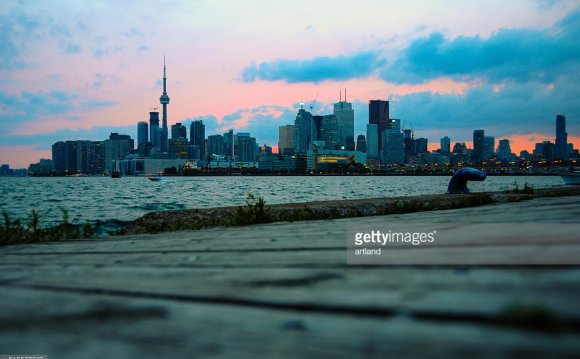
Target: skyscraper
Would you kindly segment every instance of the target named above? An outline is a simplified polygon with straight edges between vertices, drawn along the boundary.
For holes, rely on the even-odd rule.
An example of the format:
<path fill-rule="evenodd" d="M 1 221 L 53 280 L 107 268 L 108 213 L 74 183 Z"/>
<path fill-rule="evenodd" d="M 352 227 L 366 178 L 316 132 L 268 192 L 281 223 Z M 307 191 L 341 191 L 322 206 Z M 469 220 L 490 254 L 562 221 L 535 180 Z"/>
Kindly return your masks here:
<path fill-rule="evenodd" d="M 474 130 L 473 135 L 473 146 L 472 161 L 476 164 L 480 164 L 483 160 L 483 153 L 484 139 L 485 135 L 484 130 Z"/>
<path fill-rule="evenodd" d="M 181 123 L 177 123 L 171 126 L 171 138 L 175 140 L 178 139 L 187 139 L 187 131 L 185 125 L 184 127 Z"/>
<path fill-rule="evenodd" d="M 224 139 L 222 135 L 216 134 L 217 135 L 212 135 L 208 136 L 207 141 L 207 143 L 208 155 L 213 156 L 211 155 L 222 156 L 224 155 Z"/>
<path fill-rule="evenodd" d="M 294 147 L 296 153 L 306 153 L 313 139 L 315 133 L 315 129 L 313 125 L 312 117 L 311 112 L 305 111 L 302 105 L 297 114 L 295 121 L 294 128 L 295 126 L 294 135 Z"/>
<path fill-rule="evenodd" d="M 346 102 L 346 89 L 345 92 L 345 98 L 342 102 L 342 96 L 340 97 L 339 102 L 334 104 L 334 109 L 333 114 L 336 116 L 338 125 L 340 146 L 348 150 L 354 150 L 354 111 L 352 107 L 352 103 Z"/>
<path fill-rule="evenodd" d="M 555 155 L 557 159 L 564 159 L 562 160 L 568 159 L 569 155 L 568 154 L 568 149 L 566 127 L 566 117 L 563 115 L 556 115 L 556 130 L 555 151 Z"/>
<path fill-rule="evenodd" d="M 369 103 L 369 124 L 376 124 L 378 127 L 379 149 L 379 154 L 382 147 L 382 133 L 390 127 L 389 118 L 389 102 L 381 100 L 371 100 Z"/>
<path fill-rule="evenodd" d="M 190 128 L 190 142 L 192 146 L 198 146 L 200 150 L 200 156 L 202 160 L 205 155 L 205 126 L 202 120 L 196 120 L 191 123 Z"/>
<path fill-rule="evenodd" d="M 294 151 L 294 126 L 292 125 L 279 126 L 279 134 L 278 151 L 280 155 L 291 155 Z"/>
<path fill-rule="evenodd" d="M 379 156 L 379 152 L 378 147 L 379 143 L 378 130 L 378 124 L 367 124 L 367 134 L 366 138 L 367 142 L 367 160 L 376 160 Z"/>
<path fill-rule="evenodd" d="M 163 83 L 163 93 L 160 99 L 160 103 L 162 104 L 163 112 L 162 126 L 160 140 L 160 148 L 161 152 L 167 152 L 168 148 L 168 136 L 167 113 L 167 106 L 171 100 L 167 94 L 166 87 L 166 73 L 165 56 L 164 58 L 164 62 Z"/>
<path fill-rule="evenodd" d="M 325 148 L 333 150 L 338 148 L 340 144 L 340 139 L 339 128 L 337 118 L 333 113 L 328 115 L 324 115 L 322 119 L 321 126 L 320 136 L 319 140 L 325 142 Z"/>
<path fill-rule="evenodd" d="M 139 123 L 138 121 L 138 134 L 137 138 L 138 140 L 137 142 L 138 146 L 144 144 L 146 144 L 149 140 L 149 136 L 148 138 L 149 132 L 149 128 L 148 123 L 144 121 L 140 121 Z"/>
<path fill-rule="evenodd" d="M 440 153 L 445 154 L 449 154 L 451 150 L 450 143 L 450 138 L 447 136 L 445 136 L 440 139 Z"/>
<path fill-rule="evenodd" d="M 399 120 L 392 120 L 394 121 L 390 124 L 391 128 L 387 129 L 383 132 L 382 141 L 382 146 L 381 153 L 382 163 L 387 165 L 392 164 L 404 164 L 404 135 L 400 131 L 400 124 Z"/>
<path fill-rule="evenodd" d="M 356 151 L 366 153 L 366 139 L 365 135 L 361 134 L 357 136 Z"/>
<path fill-rule="evenodd" d="M 484 136 L 483 153 L 483 159 L 488 159 L 494 156 L 495 154 L 495 137 L 491 136 Z"/>
<path fill-rule="evenodd" d="M 230 129 L 228 132 L 224 133 L 223 137 L 224 143 L 224 156 L 233 160 L 234 156 L 235 147 L 234 144 L 234 136 L 233 129 Z"/>
<path fill-rule="evenodd" d="M 499 145 L 497 151 L 498 158 L 503 161 L 508 161 L 512 159 L 512 154 L 509 141 L 508 139 L 502 139 L 500 140 L 499 141 Z"/>
<path fill-rule="evenodd" d="M 150 124 L 149 128 L 150 132 L 150 141 L 154 147 L 157 147 L 157 151 L 159 151 L 160 143 L 160 139 L 159 118 L 159 112 L 150 112 Z"/>

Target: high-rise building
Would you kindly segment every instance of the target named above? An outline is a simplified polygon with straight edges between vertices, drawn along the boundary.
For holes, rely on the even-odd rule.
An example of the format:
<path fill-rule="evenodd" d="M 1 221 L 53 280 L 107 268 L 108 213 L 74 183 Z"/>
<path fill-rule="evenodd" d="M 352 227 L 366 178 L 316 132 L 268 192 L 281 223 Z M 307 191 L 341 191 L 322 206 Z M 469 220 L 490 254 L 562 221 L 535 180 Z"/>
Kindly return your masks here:
<path fill-rule="evenodd" d="M 319 140 L 325 142 L 325 148 L 330 150 L 334 150 L 339 148 L 340 144 L 340 136 L 338 123 L 336 115 L 331 114 L 329 115 L 324 115 L 322 119 L 321 124 L 320 136 Z"/>
<path fill-rule="evenodd" d="M 105 145 L 105 167 L 108 172 L 112 172 L 115 167 L 116 161 L 123 159 L 127 155 L 133 151 L 134 147 L 134 140 L 128 135 L 121 135 L 117 133 L 111 133 L 108 139 L 104 141 Z"/>
<path fill-rule="evenodd" d="M 53 167 L 54 171 L 58 174 L 74 174 L 78 173 L 78 168 L 77 141 L 60 141 L 52 144 L 52 153 Z"/>
<path fill-rule="evenodd" d="M 386 129 L 383 133 L 382 138 L 382 142 L 381 157 L 382 163 L 387 165 L 398 164 L 404 164 L 404 134 L 400 132 L 399 126 L 395 123 L 393 124 L 395 128 Z"/>
<path fill-rule="evenodd" d="M 206 151 L 205 150 L 205 126 L 202 120 L 196 120 L 191 123 L 190 128 L 190 142 L 192 146 L 198 146 L 200 150 L 200 159 L 204 159 Z"/>
<path fill-rule="evenodd" d="M 279 126 L 279 132 L 278 153 L 281 155 L 289 155 L 293 154 L 295 145 L 294 144 L 294 125 Z"/>
<path fill-rule="evenodd" d="M 403 130 L 404 136 L 404 155 L 405 163 L 408 163 L 412 157 L 416 155 L 416 145 L 413 131 L 410 129 L 405 129 Z"/>
<path fill-rule="evenodd" d="M 366 153 L 366 139 L 365 135 L 361 134 L 357 136 L 356 151 Z"/>
<path fill-rule="evenodd" d="M 556 115 L 556 131 L 555 148 L 555 152 L 556 158 L 564 160 L 569 158 L 569 153 L 568 148 L 566 126 L 566 117 L 563 115 Z"/>
<path fill-rule="evenodd" d="M 449 154 L 451 151 L 450 142 L 451 144 L 450 138 L 447 136 L 445 136 L 440 139 L 440 153 L 445 154 Z"/>
<path fill-rule="evenodd" d="M 428 152 L 428 139 L 426 138 L 419 138 L 415 139 L 415 146 L 416 154 L 423 154 Z"/>
<path fill-rule="evenodd" d="M 187 140 L 187 130 L 185 126 L 180 123 L 177 123 L 171 126 L 171 138 L 174 139 L 183 139 Z"/>
<path fill-rule="evenodd" d="M 149 140 L 149 128 L 148 123 L 144 121 L 140 121 L 139 123 L 138 121 L 137 137 L 138 141 L 137 142 L 138 146 L 147 143 Z"/>
<path fill-rule="evenodd" d="M 257 153 L 258 153 L 257 148 L 258 149 L 255 137 L 251 137 L 249 133 L 239 133 L 234 136 L 235 138 L 235 152 L 238 161 L 247 162 L 252 162 L 256 161 Z"/>
<path fill-rule="evenodd" d="M 378 124 L 367 124 L 367 133 L 366 137 L 367 153 L 367 160 L 374 160 L 378 159 L 379 155 L 379 149 Z"/>
<path fill-rule="evenodd" d="M 473 135 L 473 144 L 472 161 L 476 164 L 480 164 L 483 160 L 483 155 L 484 139 L 485 135 L 484 130 L 474 130 Z"/>
<path fill-rule="evenodd" d="M 163 112 L 162 127 L 160 137 L 160 148 L 161 152 L 167 152 L 168 148 L 168 136 L 167 113 L 167 106 L 171 100 L 167 94 L 166 87 L 166 73 L 165 56 L 164 58 L 164 62 L 163 83 L 163 93 L 160 98 L 160 102 L 162 105 Z"/>
<path fill-rule="evenodd" d="M 171 154 L 175 154 L 177 158 L 183 159 L 196 158 L 196 156 L 192 154 L 192 150 L 190 145 L 188 141 L 185 137 L 180 136 L 174 137 L 172 133 L 172 137 L 169 141 L 168 152 Z M 172 131 L 173 133 L 173 129 L 174 124 L 172 127 Z M 182 126 L 184 129 L 185 131 L 185 126 Z M 194 154 L 199 152 L 195 151 Z"/>
<path fill-rule="evenodd" d="M 158 151 L 160 148 L 160 138 L 159 117 L 159 112 L 150 112 L 150 118 L 149 122 L 150 126 L 149 125 L 150 133 L 150 141 L 154 147 L 156 147 Z"/>
<path fill-rule="evenodd" d="M 105 168 L 105 144 L 101 141 L 94 141 L 79 140 L 75 141 L 57 142 L 52 146 L 53 168 L 57 174 L 75 174 L 79 173 L 86 174 L 100 174 L 104 172 Z"/>
<path fill-rule="evenodd" d="M 233 160 L 234 158 L 235 152 L 234 154 L 235 149 L 234 142 L 234 136 L 233 129 L 230 129 L 228 132 L 224 133 L 223 137 L 224 143 L 224 153 L 225 157 Z"/>
<path fill-rule="evenodd" d="M 219 156 L 223 156 L 224 154 L 224 139 L 222 135 L 216 134 L 217 135 L 212 135 L 208 136 L 207 141 L 207 145 L 208 155 L 212 156 L 214 155 Z"/>
<path fill-rule="evenodd" d="M 389 101 L 377 100 L 371 100 L 369 103 L 369 124 L 376 124 L 378 127 L 378 133 L 379 139 L 382 139 L 383 132 L 390 127 L 389 118 Z M 382 140 L 379 140 L 379 153 L 382 148 Z"/>
<path fill-rule="evenodd" d="M 336 117 L 338 126 L 340 146 L 347 150 L 354 150 L 354 111 L 352 107 L 352 103 L 346 102 L 346 89 L 345 92 L 345 98 L 342 102 L 342 95 L 339 102 L 334 104 L 334 109 L 333 113 Z"/>
<path fill-rule="evenodd" d="M 495 154 L 494 149 L 495 151 L 495 137 L 491 136 L 484 136 L 483 151 L 483 159 L 488 159 L 494 156 Z"/>
<path fill-rule="evenodd" d="M 498 158 L 502 161 L 509 161 L 513 158 L 510 146 L 510 141 L 507 139 L 501 139 L 500 141 L 499 139 L 499 144 L 497 150 L 497 154 Z"/>
<path fill-rule="evenodd" d="M 295 121 L 294 128 L 294 145 L 295 153 L 306 153 L 312 141 L 315 136 L 315 128 L 313 124 L 311 112 L 305 111 L 302 105 L 301 108 L 298 112 Z"/>

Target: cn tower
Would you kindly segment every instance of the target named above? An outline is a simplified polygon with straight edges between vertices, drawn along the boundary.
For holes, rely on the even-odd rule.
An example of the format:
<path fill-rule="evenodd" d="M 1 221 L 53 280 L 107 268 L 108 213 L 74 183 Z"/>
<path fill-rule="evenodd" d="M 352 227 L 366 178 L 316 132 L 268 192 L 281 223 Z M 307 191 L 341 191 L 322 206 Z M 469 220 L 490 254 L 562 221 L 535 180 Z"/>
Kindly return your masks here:
<path fill-rule="evenodd" d="M 167 95 L 166 86 L 166 72 L 165 57 L 164 55 L 163 86 L 163 93 L 160 99 L 160 103 L 162 104 L 163 108 L 162 126 L 160 142 L 161 152 L 168 152 L 168 137 L 167 114 L 167 104 L 169 104 L 170 100 L 169 96 Z"/>

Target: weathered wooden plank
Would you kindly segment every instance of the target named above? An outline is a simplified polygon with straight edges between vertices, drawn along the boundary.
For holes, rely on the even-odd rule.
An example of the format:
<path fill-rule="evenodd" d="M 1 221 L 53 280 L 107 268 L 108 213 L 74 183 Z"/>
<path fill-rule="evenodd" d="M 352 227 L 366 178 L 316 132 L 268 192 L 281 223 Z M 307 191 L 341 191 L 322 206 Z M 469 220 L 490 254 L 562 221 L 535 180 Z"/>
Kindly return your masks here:
<path fill-rule="evenodd" d="M 580 342 L 577 334 L 569 333 L 554 334 L 516 330 L 486 325 L 473 325 L 466 323 L 418 321 L 398 316 L 357 316 L 350 313 L 332 314 L 291 310 L 279 310 L 154 299 L 113 297 L 109 295 L 85 295 L 21 289 L 14 289 L 3 293 L 3 300 L 0 304 L 0 316 L 3 329 L 0 339 L 0 346 L 4 351 L 22 353 L 44 353 L 56 358 L 139 357 L 234 357 L 238 358 L 261 357 L 337 357 L 341 358 L 364 357 L 411 357 L 425 354 L 427 348 L 432 356 L 507 357 L 518 356 L 543 357 L 566 356 L 574 357 L 580 353 Z"/>

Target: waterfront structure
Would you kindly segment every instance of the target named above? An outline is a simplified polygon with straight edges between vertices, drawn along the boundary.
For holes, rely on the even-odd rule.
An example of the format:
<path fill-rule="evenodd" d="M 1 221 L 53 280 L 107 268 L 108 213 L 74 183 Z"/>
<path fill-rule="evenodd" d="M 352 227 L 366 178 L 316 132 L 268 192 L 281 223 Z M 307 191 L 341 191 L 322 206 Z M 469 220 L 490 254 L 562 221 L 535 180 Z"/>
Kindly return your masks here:
<path fill-rule="evenodd" d="M 306 156 L 307 171 L 320 170 L 326 171 L 341 166 L 346 167 L 355 164 L 365 164 L 367 160 L 367 157 L 365 153 L 359 151 L 331 150 L 318 149 L 314 150 L 308 150 Z"/>
<path fill-rule="evenodd" d="M 483 151 L 483 159 L 488 159 L 494 156 L 495 154 L 494 150 L 495 148 L 495 137 L 491 136 L 484 136 Z"/>
<path fill-rule="evenodd" d="M 352 107 L 352 103 L 346 102 L 346 88 L 345 90 L 345 98 L 343 102 L 341 97 L 338 103 L 334 103 L 334 109 L 333 113 L 336 117 L 338 126 L 339 138 L 339 144 L 340 148 L 347 150 L 354 150 L 355 145 L 354 140 L 354 111 Z"/>
<path fill-rule="evenodd" d="M 443 154 L 448 154 L 451 152 L 451 148 L 450 146 L 451 142 L 449 137 L 447 136 L 445 136 L 440 139 L 440 150 L 439 152 Z"/>
<path fill-rule="evenodd" d="M 171 126 L 171 138 L 174 139 L 183 139 L 187 140 L 187 131 L 185 126 L 180 123 L 177 123 Z"/>
<path fill-rule="evenodd" d="M 278 153 L 281 155 L 289 155 L 293 154 L 295 145 L 294 144 L 294 125 L 279 126 L 279 132 Z"/>
<path fill-rule="evenodd" d="M 381 142 L 383 132 L 390 127 L 389 118 L 389 101 L 377 100 L 370 100 L 369 103 L 369 124 L 376 124 L 378 127 L 378 133 L 379 143 L 378 142 L 379 154 L 382 148 L 382 140 Z"/>
<path fill-rule="evenodd" d="M 214 157 L 217 156 L 224 156 L 224 139 L 222 135 L 216 134 L 217 135 L 212 135 L 208 136 L 207 140 L 207 144 L 208 156 Z"/>
<path fill-rule="evenodd" d="M 356 151 L 366 153 L 366 139 L 365 135 L 361 134 L 359 136 L 358 134 L 356 145 Z"/>
<path fill-rule="evenodd" d="M 142 144 L 146 144 L 149 140 L 149 126 L 147 122 L 145 121 L 139 121 L 137 125 L 137 143 L 138 147 L 142 145 Z"/>
<path fill-rule="evenodd" d="M 484 141 L 485 134 L 484 130 L 474 130 L 473 135 L 473 145 L 472 160 L 475 164 L 479 164 L 483 161 L 483 157 L 484 151 L 483 153 Z"/>
<path fill-rule="evenodd" d="M 58 141 L 52 145 L 52 153 L 53 167 L 54 171 L 58 174 L 74 174 L 78 173 L 77 148 L 77 141 Z"/>
<path fill-rule="evenodd" d="M 556 159 L 565 160 L 569 158 L 569 152 L 567 140 L 566 123 L 566 119 L 565 115 L 556 115 L 556 128 L 555 151 Z"/>
<path fill-rule="evenodd" d="M 159 116 L 159 112 L 153 111 L 154 112 L 149 112 L 150 116 L 149 124 L 150 136 L 150 141 L 154 147 L 156 147 L 159 152 L 160 146 L 160 139 Z"/>
<path fill-rule="evenodd" d="M 163 114 L 162 123 L 162 127 L 160 135 L 160 152 L 167 152 L 168 146 L 168 136 L 167 113 L 167 106 L 170 102 L 170 98 L 167 93 L 166 88 L 166 73 L 165 56 L 164 59 L 163 82 L 163 93 L 160 98 L 160 102 L 162 106 Z"/>
<path fill-rule="evenodd" d="M 315 129 L 313 125 L 312 117 L 311 113 L 303 109 L 303 103 L 300 109 L 297 114 L 295 121 L 294 128 L 294 147 L 295 153 L 304 153 L 308 150 L 311 143 L 313 141 Z"/>
<path fill-rule="evenodd" d="M 154 156 L 147 158 L 137 156 L 135 157 L 128 157 L 119 161 L 122 175 L 156 175 L 163 172 L 166 169 L 174 168 L 178 170 L 189 161 L 185 160 L 187 159 L 175 158 L 175 156 L 164 154 L 165 155 Z"/>
<path fill-rule="evenodd" d="M 95 141 L 77 140 L 75 141 L 61 141 L 57 142 L 52 145 L 52 159 L 53 171 L 58 174 L 99 174 L 104 172 L 106 159 L 105 144 L 103 141 Z"/>

